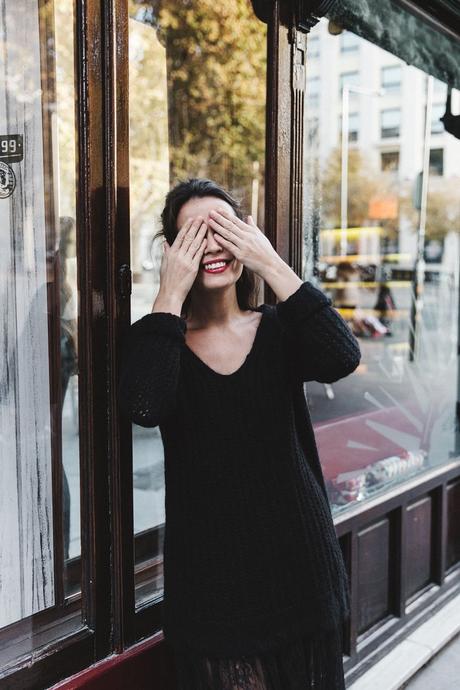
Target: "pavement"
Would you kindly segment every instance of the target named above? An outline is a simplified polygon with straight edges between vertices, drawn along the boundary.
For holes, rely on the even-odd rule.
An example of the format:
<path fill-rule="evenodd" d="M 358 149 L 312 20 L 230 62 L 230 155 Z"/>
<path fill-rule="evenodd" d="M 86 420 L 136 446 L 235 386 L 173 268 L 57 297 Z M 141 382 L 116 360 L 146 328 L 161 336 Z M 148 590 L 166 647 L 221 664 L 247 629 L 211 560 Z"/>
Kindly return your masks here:
<path fill-rule="evenodd" d="M 406 683 L 400 687 L 409 690 L 458 690 L 460 687 L 460 633 L 424 666 Z"/>
<path fill-rule="evenodd" d="M 425 690 L 460 690 L 460 592 L 446 602 L 440 609 L 430 615 L 427 620 L 411 632 L 353 683 L 349 686 L 349 690 Z"/>

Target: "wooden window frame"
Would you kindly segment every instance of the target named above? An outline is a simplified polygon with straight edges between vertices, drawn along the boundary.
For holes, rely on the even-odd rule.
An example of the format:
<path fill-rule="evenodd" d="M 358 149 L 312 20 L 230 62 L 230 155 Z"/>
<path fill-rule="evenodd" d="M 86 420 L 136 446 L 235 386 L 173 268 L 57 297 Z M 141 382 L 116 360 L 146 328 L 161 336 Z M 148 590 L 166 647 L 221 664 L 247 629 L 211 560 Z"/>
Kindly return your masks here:
<path fill-rule="evenodd" d="M 87 490 L 81 494 L 81 550 L 86 555 L 81 564 L 81 594 L 74 594 L 65 604 L 63 594 L 63 558 L 58 545 L 55 569 L 59 568 L 57 587 L 58 605 L 38 613 L 2 629 L 0 637 L 9 648 L 16 646 L 15 658 L 0 670 L 0 686 L 12 690 L 36 687 L 47 687 L 111 653 L 111 593 L 107 583 L 111 581 L 109 489 L 111 482 L 111 466 L 109 461 L 106 410 L 108 406 L 106 364 L 109 331 L 106 312 L 102 307 L 107 301 L 108 243 L 105 227 L 107 211 L 105 170 L 106 166 L 107 125 L 104 93 L 108 92 L 109 84 L 105 68 L 109 60 L 106 51 L 106 5 L 95 0 L 74 0 L 75 30 L 74 34 L 77 178 L 76 212 L 79 304 L 78 350 L 79 354 L 79 412 L 80 482 Z M 59 525 L 61 520 L 62 502 L 60 487 L 61 474 L 57 467 L 60 456 L 55 454 L 53 461 L 53 512 L 59 543 L 62 535 Z M 74 582 L 78 580 L 79 559 L 73 559 L 70 568 Z M 43 79 L 48 79 L 47 60 L 41 46 Z M 49 143 L 44 130 L 44 161 L 49 160 Z M 51 380 L 52 395 L 57 387 Z M 58 432 L 54 419 L 53 435 Z M 77 618 L 82 624 L 75 630 Z M 40 0 L 39 9 L 46 4 Z"/>

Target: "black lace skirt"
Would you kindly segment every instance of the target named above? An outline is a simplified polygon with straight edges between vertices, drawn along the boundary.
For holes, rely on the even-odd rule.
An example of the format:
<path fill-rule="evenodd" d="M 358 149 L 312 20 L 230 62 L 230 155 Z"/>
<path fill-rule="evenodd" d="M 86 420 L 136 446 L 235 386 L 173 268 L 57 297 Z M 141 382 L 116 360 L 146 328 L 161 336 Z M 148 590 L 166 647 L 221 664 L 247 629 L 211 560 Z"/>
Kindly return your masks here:
<path fill-rule="evenodd" d="M 252 656 L 233 658 L 198 657 L 182 652 L 175 652 L 175 661 L 178 690 L 345 690 L 342 650 L 342 630 L 337 630 L 312 637 L 306 636 L 272 650 Z"/>

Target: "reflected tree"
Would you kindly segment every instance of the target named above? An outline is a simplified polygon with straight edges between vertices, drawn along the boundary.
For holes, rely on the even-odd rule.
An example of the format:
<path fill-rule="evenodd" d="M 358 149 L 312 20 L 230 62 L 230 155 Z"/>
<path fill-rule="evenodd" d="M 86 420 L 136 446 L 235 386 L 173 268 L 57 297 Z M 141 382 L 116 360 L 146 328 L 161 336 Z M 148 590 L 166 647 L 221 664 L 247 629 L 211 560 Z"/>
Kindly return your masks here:
<path fill-rule="evenodd" d="M 262 180 L 265 145 L 266 63 L 266 26 L 256 18 L 249 0 L 230 0 L 223 4 L 208 0 L 159 0 L 155 2 L 130 2 L 130 15 L 156 28 L 158 39 L 166 49 L 167 83 L 167 108 L 170 184 L 189 176 L 208 176 L 244 197 L 247 202 L 254 171 L 254 160 L 260 164 L 259 174 Z M 148 62 L 152 60 L 154 48 L 146 45 L 137 69 L 148 77 Z M 142 80 L 144 108 L 155 107 L 152 98 L 153 81 L 149 87 Z M 132 145 L 132 155 L 136 158 L 149 132 L 144 131 L 144 140 L 136 138 Z M 132 87 L 138 88 L 135 74 L 131 74 Z M 141 114 L 132 113 L 133 119 L 139 124 Z"/>

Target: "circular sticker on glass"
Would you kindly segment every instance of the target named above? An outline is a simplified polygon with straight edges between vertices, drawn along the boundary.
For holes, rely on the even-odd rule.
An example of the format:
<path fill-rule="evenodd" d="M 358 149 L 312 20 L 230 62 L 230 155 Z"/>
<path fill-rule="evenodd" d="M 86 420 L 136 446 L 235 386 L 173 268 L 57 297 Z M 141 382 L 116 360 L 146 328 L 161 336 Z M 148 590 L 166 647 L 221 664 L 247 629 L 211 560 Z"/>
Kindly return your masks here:
<path fill-rule="evenodd" d="M 16 180 L 15 175 L 11 167 L 6 163 L 0 161 L 0 199 L 4 199 L 9 197 L 13 192 L 16 186 Z"/>

